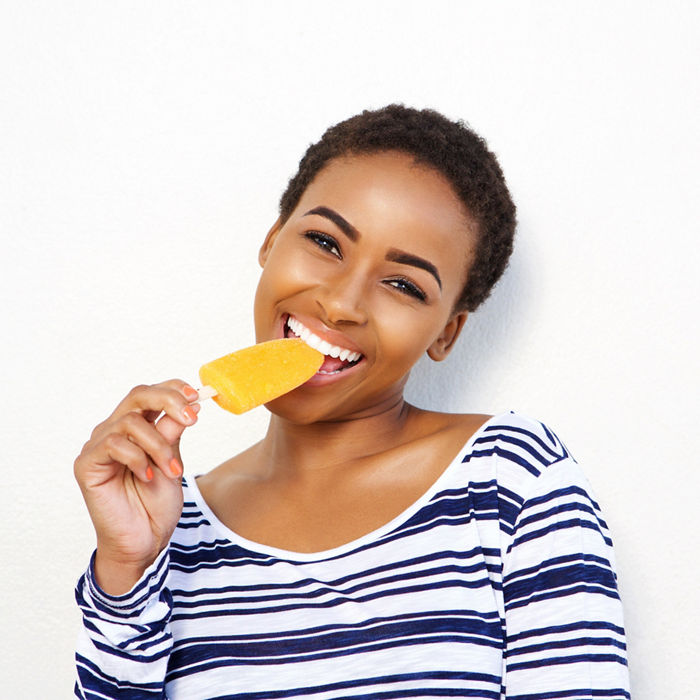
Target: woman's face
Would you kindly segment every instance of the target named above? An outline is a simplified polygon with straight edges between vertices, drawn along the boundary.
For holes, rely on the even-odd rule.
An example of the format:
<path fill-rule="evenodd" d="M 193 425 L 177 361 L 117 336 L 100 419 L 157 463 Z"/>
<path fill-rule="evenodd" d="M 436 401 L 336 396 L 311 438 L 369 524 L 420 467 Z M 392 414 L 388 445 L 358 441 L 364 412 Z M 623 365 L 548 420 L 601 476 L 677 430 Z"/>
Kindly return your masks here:
<path fill-rule="evenodd" d="M 474 237 L 471 219 L 449 184 L 438 172 L 414 163 L 412 157 L 395 151 L 333 159 L 312 181 L 284 226 L 276 224 L 267 236 L 259 255 L 263 270 L 255 298 L 255 319 L 257 342 L 286 336 L 314 334 L 309 344 L 329 343 L 319 348 L 328 355 L 320 371 L 304 385 L 267 405 L 275 413 L 299 423 L 353 418 L 377 414 L 400 401 L 410 369 L 426 351 L 434 360 L 444 359 L 460 331 L 467 314 L 452 312 L 472 258 Z"/>

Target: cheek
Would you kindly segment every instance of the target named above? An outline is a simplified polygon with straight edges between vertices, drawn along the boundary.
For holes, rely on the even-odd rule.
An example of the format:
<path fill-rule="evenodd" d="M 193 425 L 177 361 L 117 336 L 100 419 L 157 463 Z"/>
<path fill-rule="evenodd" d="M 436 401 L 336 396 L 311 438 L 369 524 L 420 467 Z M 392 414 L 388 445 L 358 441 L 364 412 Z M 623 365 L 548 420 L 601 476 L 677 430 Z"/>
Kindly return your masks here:
<path fill-rule="evenodd" d="M 261 331 L 260 324 L 274 317 L 278 303 L 306 290 L 318 282 L 318 271 L 309 265 L 308 256 L 303 256 L 289 246 L 276 246 L 269 255 L 262 270 L 258 283 L 255 296 L 254 309 L 255 321 Z"/>
<path fill-rule="evenodd" d="M 256 297 L 264 298 L 273 297 L 279 294 L 281 290 L 298 280 L 301 276 L 300 272 L 293 256 L 285 256 L 282 251 L 275 249 L 269 256 L 262 270 L 257 289 Z"/>
<path fill-rule="evenodd" d="M 383 359 L 389 366 L 389 372 L 395 368 L 401 375 L 420 359 L 432 342 L 435 334 L 434 323 L 416 323 L 416 311 L 412 309 L 405 309 L 395 303 L 385 302 L 383 312 L 381 316 L 381 337 L 377 347 L 381 349 Z"/>

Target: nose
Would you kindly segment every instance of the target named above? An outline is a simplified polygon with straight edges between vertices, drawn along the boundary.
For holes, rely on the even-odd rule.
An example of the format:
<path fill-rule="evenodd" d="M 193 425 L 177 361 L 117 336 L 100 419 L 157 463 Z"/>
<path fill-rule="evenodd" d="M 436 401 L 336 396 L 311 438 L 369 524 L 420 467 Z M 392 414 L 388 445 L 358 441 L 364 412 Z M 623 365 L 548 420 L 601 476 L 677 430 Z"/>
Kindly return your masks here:
<path fill-rule="evenodd" d="M 362 325 L 367 322 L 366 293 L 361 275 L 349 273 L 339 276 L 334 276 L 332 280 L 327 280 L 325 284 L 319 288 L 316 300 L 321 310 L 323 319 L 328 325 L 335 326 L 347 324 Z"/>

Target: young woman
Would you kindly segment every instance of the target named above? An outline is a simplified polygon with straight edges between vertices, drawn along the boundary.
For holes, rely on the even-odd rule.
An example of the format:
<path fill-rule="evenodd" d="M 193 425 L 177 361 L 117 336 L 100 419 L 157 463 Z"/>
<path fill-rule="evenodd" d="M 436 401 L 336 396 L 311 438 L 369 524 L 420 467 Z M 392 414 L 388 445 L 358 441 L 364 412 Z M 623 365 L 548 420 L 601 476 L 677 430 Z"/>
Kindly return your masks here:
<path fill-rule="evenodd" d="M 516 213 L 495 157 L 471 130 L 434 112 L 393 105 L 337 124 L 307 151 L 281 200 L 280 215 L 262 244 L 254 317 L 258 341 L 297 335 L 328 355 L 320 371 L 304 385 L 269 404 L 270 426 L 264 439 L 200 477 L 184 476 L 178 448 L 181 434 L 197 420 L 197 391 L 179 380 L 135 388 L 95 431 L 76 461 L 75 471 L 97 533 L 97 549 L 75 592 L 85 620 L 77 654 L 76 695 L 83 698 L 386 698 L 458 696 L 476 698 L 629 698 L 622 616 L 608 531 L 578 465 L 550 429 L 521 415 L 456 415 L 423 410 L 405 402 L 402 392 L 411 368 L 424 353 L 439 362 L 452 350 L 469 313 L 484 300 L 504 270 L 512 245 Z"/>

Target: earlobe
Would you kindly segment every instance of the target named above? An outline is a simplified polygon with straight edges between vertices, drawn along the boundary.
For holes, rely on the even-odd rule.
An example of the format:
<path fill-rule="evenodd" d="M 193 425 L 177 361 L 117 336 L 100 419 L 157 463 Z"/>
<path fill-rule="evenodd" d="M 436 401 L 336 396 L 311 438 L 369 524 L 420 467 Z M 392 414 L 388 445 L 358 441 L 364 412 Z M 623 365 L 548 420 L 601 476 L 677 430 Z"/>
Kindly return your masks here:
<path fill-rule="evenodd" d="M 282 226 L 281 220 L 278 218 L 268 232 L 258 254 L 258 260 L 261 267 L 264 267 L 265 263 L 274 244 L 276 237 Z"/>
<path fill-rule="evenodd" d="M 464 326 L 468 313 L 466 311 L 455 314 L 452 318 L 445 326 L 440 334 L 433 342 L 427 351 L 428 356 L 435 361 L 442 361 L 449 355 Z"/>

